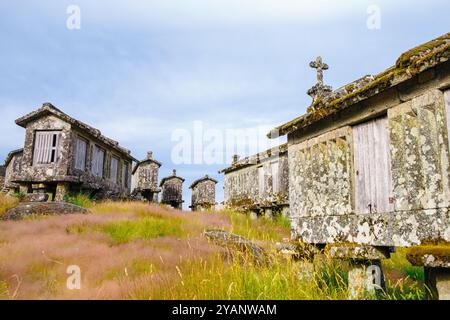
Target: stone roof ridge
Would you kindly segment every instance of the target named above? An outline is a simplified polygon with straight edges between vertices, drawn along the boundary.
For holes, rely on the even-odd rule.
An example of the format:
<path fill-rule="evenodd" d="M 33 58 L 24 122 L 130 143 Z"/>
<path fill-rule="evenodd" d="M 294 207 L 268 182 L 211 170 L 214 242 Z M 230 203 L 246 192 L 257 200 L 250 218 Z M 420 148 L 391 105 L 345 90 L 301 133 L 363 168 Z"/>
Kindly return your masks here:
<path fill-rule="evenodd" d="M 182 181 L 183 183 L 185 180 L 185 179 L 177 175 L 176 171 L 174 168 L 172 175 L 166 177 L 162 179 L 160 183 L 160 187 L 162 187 L 163 184 L 168 180 L 174 179 L 178 179 Z"/>
<path fill-rule="evenodd" d="M 218 181 L 212 178 L 208 175 L 207 175 L 203 176 L 203 177 L 196 180 L 191 184 L 190 189 L 192 189 L 199 183 L 203 181 L 211 181 L 215 183 L 216 185 L 218 182 Z"/>
<path fill-rule="evenodd" d="M 48 114 L 52 114 L 61 119 L 75 126 L 79 129 L 86 132 L 90 135 L 96 138 L 104 143 L 109 146 L 112 147 L 121 153 L 128 155 L 134 161 L 138 161 L 131 156 L 131 152 L 130 150 L 120 146 L 119 142 L 103 135 L 100 130 L 93 127 L 70 116 L 65 113 L 59 109 L 49 102 L 44 102 L 42 107 L 16 120 L 16 124 L 20 126 L 24 127 L 30 122 L 43 116 Z"/>

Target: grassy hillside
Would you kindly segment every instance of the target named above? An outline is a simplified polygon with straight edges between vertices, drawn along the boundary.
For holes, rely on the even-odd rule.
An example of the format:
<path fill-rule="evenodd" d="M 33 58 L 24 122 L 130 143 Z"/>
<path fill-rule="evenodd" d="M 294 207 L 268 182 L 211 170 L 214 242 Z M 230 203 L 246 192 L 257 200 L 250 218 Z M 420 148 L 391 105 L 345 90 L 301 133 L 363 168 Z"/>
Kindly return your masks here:
<path fill-rule="evenodd" d="M 272 222 L 264 220 L 252 221 L 247 216 L 232 212 L 197 213 L 177 211 L 155 205 L 127 202 L 108 202 L 95 204 L 83 199 L 83 204 L 91 208 L 92 214 L 37 218 L 15 222 L 0 222 L 0 299 L 261 299 L 347 299 L 346 266 L 323 257 L 315 263 L 315 276 L 301 280 L 298 275 L 302 270 L 302 263 L 295 263 L 274 253 L 274 243 L 290 236 L 288 222 L 282 219 Z M 202 234 L 203 230 L 212 228 L 222 229 L 247 237 L 265 248 L 275 262 L 269 267 L 255 266 L 251 259 L 241 255 L 230 256 L 226 250 L 211 243 Z M 386 265 L 389 291 L 381 298 L 396 299 L 420 299 L 425 295 L 419 271 L 412 268 L 400 253 Z M 81 271 L 81 290 L 67 290 L 67 268 L 72 265 L 79 266 Z"/>

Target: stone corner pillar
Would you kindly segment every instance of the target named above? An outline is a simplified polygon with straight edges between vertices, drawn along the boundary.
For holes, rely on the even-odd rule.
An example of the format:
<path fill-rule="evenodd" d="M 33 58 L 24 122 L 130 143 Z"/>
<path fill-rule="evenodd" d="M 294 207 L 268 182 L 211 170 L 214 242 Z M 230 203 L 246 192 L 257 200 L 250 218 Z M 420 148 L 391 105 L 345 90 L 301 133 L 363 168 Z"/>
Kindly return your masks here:
<path fill-rule="evenodd" d="M 276 244 L 277 250 L 279 253 L 294 261 L 295 263 L 294 267 L 296 268 L 299 280 L 309 280 L 313 278 L 314 274 L 314 259 L 316 255 L 317 255 L 323 252 L 318 246 L 311 244 L 305 243 L 298 241 L 293 241 L 287 242 L 288 241 Z"/>
<path fill-rule="evenodd" d="M 57 202 L 64 202 L 65 200 L 66 195 L 68 195 L 69 191 L 69 184 L 67 183 L 58 183 L 56 189 L 56 191 L 54 201 Z"/>
<path fill-rule="evenodd" d="M 446 244 L 447 245 L 426 246 L 422 246 L 410 248 L 407 257 L 410 263 L 415 266 L 424 266 L 425 284 L 427 289 L 427 299 L 432 300 L 450 300 L 450 245 Z"/>
<path fill-rule="evenodd" d="M 265 208 L 264 211 L 264 215 L 265 219 L 269 220 L 269 221 L 273 220 L 273 209 L 271 208 Z"/>
<path fill-rule="evenodd" d="M 359 300 L 376 299 L 380 292 L 385 289 L 385 282 L 380 260 L 391 257 L 389 248 L 379 248 L 371 246 L 357 245 L 335 245 L 329 248 L 330 256 L 335 259 L 345 260 L 349 262 L 351 266 L 348 275 L 348 300 Z"/>

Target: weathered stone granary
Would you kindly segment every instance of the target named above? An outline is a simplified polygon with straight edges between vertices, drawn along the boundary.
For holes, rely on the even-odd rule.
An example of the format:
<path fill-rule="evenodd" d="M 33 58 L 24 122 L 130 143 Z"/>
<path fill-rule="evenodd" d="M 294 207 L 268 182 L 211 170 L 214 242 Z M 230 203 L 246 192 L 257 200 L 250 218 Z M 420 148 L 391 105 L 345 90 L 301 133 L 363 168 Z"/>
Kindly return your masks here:
<path fill-rule="evenodd" d="M 193 182 L 190 187 L 192 191 L 192 195 L 191 204 L 190 208 L 194 211 L 214 210 L 216 203 L 216 184 L 219 182 L 207 175 Z"/>
<path fill-rule="evenodd" d="M 6 173 L 6 167 L 2 165 L 0 167 L 0 192 L 4 189 Z"/>
<path fill-rule="evenodd" d="M 450 299 L 450 172 L 449 168 L 450 80 L 450 33 L 402 54 L 394 66 L 375 76 L 367 76 L 332 92 L 330 87 L 324 85 L 322 71 L 329 68 L 319 59 L 310 65 L 318 70 L 318 84 L 308 92 L 315 99 L 306 114 L 274 129 L 268 136 L 288 135 L 289 179 L 289 199 L 293 238 L 315 245 L 334 244 L 332 252 L 337 257 L 364 260 L 376 260 L 376 251 L 380 257 L 388 254 L 387 247 L 419 247 L 420 256 L 412 260 L 425 266 L 428 284 L 436 289 L 436 294 Z M 441 285 L 441 290 L 436 288 L 436 282 Z"/>
<path fill-rule="evenodd" d="M 21 171 L 21 165 L 22 161 L 23 149 L 19 149 L 10 152 L 7 157 L 4 164 L 5 170 L 5 179 L 3 189 L 3 191 L 11 194 L 15 193 L 19 193 L 20 189 L 20 185 L 12 181 L 12 177 L 20 173 Z"/>
<path fill-rule="evenodd" d="M 238 210 L 251 211 L 254 213 L 264 213 L 270 218 L 274 212 L 281 212 L 285 215 L 288 215 L 289 205 L 288 201 L 289 193 L 289 173 L 287 144 L 282 145 L 243 159 L 239 159 L 238 156 L 234 156 L 231 166 L 220 171 L 220 173 L 224 173 L 224 206 Z"/>
<path fill-rule="evenodd" d="M 69 192 L 89 192 L 100 197 L 120 197 L 129 195 L 131 186 L 131 170 L 132 162 L 136 160 L 130 155 L 130 151 L 121 147 L 119 143 L 102 135 L 100 131 L 89 126 L 67 115 L 49 103 L 44 103 L 41 108 L 17 120 L 16 124 L 26 129 L 25 142 L 21 157 L 15 157 L 14 166 L 18 165 L 20 169 L 14 170 L 10 178 L 11 182 L 19 185 L 21 193 L 48 193 L 54 201 L 63 201 L 65 196 Z"/>
<path fill-rule="evenodd" d="M 162 188 L 162 192 L 161 203 L 171 206 L 177 209 L 182 209 L 183 199 L 183 184 L 185 179 L 180 177 L 176 175 L 176 170 L 173 170 L 173 174 L 171 176 L 163 178 L 161 181 L 160 186 Z"/>
<path fill-rule="evenodd" d="M 135 166 L 132 173 L 132 194 L 137 197 L 142 198 L 148 201 L 153 202 L 158 202 L 158 195 L 162 190 L 158 187 L 158 179 L 159 169 L 162 164 L 154 159 L 153 158 L 153 153 L 148 151 L 146 159 L 138 162 Z"/>

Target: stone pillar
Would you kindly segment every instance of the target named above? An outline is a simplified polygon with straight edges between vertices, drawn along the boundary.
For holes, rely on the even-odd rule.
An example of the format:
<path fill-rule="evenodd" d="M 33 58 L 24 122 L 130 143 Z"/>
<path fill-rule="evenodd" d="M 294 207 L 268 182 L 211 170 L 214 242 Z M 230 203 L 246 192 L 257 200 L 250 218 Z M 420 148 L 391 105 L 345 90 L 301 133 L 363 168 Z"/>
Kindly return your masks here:
<path fill-rule="evenodd" d="M 351 265 L 348 276 L 348 296 L 349 300 L 357 300 L 372 299 L 376 298 L 380 291 L 385 289 L 385 284 L 384 277 L 381 266 L 381 260 L 390 257 L 390 252 L 388 248 L 376 248 L 371 246 L 353 245 L 346 246 L 334 246 L 330 248 L 330 254 L 332 258 L 344 260 L 350 262 Z"/>
<path fill-rule="evenodd" d="M 415 266 L 423 266 L 425 275 L 425 284 L 427 288 L 427 298 L 430 300 L 450 300 L 450 245 L 437 245 L 435 246 L 428 246 L 411 248 L 407 255 L 407 259 Z"/>
<path fill-rule="evenodd" d="M 284 243 L 277 243 L 276 246 L 279 253 L 284 255 L 295 262 L 293 268 L 295 268 L 299 280 L 309 280 L 313 279 L 314 275 L 314 259 L 316 255 L 321 253 L 321 249 L 314 245 L 298 242 L 288 242 Z"/>
<path fill-rule="evenodd" d="M 65 183 L 58 183 L 56 188 L 56 192 L 54 200 L 56 202 L 63 202 L 65 201 L 65 197 L 68 193 L 69 191 L 69 184 Z"/>
<path fill-rule="evenodd" d="M 22 183 L 19 187 L 19 190 L 20 194 L 24 195 L 28 193 L 29 189 L 28 185 L 22 185 Z"/>
<path fill-rule="evenodd" d="M 286 218 L 290 217 L 289 216 L 289 207 L 287 206 L 283 206 L 285 207 L 282 207 L 281 211 L 281 215 Z"/>
<path fill-rule="evenodd" d="M 258 219 L 258 215 L 256 211 L 250 211 L 249 216 L 250 214 L 250 219 L 252 220 L 256 220 Z"/>
<path fill-rule="evenodd" d="M 273 212 L 272 208 L 266 208 L 264 211 L 264 217 L 268 220 L 273 220 Z"/>

